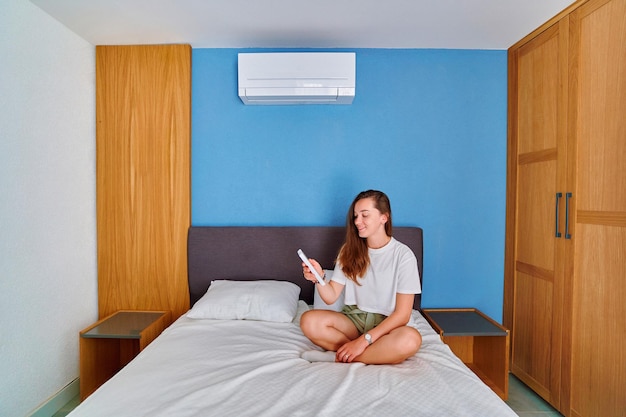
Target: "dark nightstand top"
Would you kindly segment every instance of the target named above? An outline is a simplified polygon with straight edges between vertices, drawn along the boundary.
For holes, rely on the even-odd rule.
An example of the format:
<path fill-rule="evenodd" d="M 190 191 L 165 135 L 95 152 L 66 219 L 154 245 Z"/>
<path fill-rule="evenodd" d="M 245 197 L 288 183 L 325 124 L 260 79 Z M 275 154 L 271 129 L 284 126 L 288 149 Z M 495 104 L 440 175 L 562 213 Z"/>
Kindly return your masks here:
<path fill-rule="evenodd" d="M 89 330 L 80 335 L 84 338 L 106 338 L 129 339 L 139 339 L 141 332 L 165 314 L 167 312 L 131 311 L 120 311 L 110 316 Z"/>
<path fill-rule="evenodd" d="M 437 324 L 444 332 L 446 336 L 505 336 L 507 332 L 490 321 L 483 315 L 473 309 L 445 310 L 425 309 L 425 311 Z"/>

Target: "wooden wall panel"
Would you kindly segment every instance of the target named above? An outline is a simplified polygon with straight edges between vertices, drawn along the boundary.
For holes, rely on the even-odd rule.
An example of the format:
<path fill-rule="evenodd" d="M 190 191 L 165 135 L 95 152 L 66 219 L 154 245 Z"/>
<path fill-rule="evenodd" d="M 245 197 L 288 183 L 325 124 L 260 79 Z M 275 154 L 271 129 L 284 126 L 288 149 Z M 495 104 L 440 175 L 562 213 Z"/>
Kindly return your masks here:
<path fill-rule="evenodd" d="M 190 219 L 191 48 L 187 45 L 158 45 L 154 46 L 97 46 L 96 51 L 97 184 L 98 269 L 99 313 L 101 318 L 121 309 L 171 310 L 173 320 L 189 308 L 187 281 L 186 240 Z"/>

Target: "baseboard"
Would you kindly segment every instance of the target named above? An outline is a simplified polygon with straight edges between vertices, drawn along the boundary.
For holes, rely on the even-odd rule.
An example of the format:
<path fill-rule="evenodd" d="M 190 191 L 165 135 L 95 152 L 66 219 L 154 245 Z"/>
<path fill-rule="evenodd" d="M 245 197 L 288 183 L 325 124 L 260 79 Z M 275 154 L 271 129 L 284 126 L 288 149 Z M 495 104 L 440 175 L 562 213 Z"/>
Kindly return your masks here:
<path fill-rule="evenodd" d="M 79 379 L 76 378 L 39 407 L 32 413 L 27 416 L 30 417 L 51 417 L 72 399 L 79 395 L 80 391 Z"/>

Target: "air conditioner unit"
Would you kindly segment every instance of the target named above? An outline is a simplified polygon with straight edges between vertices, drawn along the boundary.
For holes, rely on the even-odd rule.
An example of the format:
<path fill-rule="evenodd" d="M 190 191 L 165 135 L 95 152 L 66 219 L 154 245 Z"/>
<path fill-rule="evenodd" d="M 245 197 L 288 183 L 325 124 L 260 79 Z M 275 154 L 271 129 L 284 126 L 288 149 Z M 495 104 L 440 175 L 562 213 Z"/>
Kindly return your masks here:
<path fill-rule="evenodd" d="M 329 53 L 307 52 L 298 53 L 238 53 L 238 94 L 244 104 L 251 105 L 321 104 L 351 104 L 355 95 L 355 53 L 345 53 L 333 52 Z"/>

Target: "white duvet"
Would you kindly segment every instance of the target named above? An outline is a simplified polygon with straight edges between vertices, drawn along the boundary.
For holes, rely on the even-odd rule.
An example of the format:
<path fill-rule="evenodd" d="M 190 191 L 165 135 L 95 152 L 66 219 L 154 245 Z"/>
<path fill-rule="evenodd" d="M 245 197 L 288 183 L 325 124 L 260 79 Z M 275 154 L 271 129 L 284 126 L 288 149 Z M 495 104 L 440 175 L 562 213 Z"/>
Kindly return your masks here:
<path fill-rule="evenodd" d="M 418 354 L 399 365 L 374 365 L 331 363 L 311 363 L 300 358 L 301 352 L 316 348 L 301 332 L 296 320 L 292 323 L 279 323 L 239 320 L 197 320 L 181 317 L 122 370 L 82 403 L 71 413 L 71 417 L 206 416 L 360 416 L 393 417 L 410 416 L 445 417 L 458 416 L 503 417 L 516 415 L 502 400 L 485 385 L 443 344 L 418 311 L 414 311 L 412 323 L 423 335 L 423 344 Z"/>

